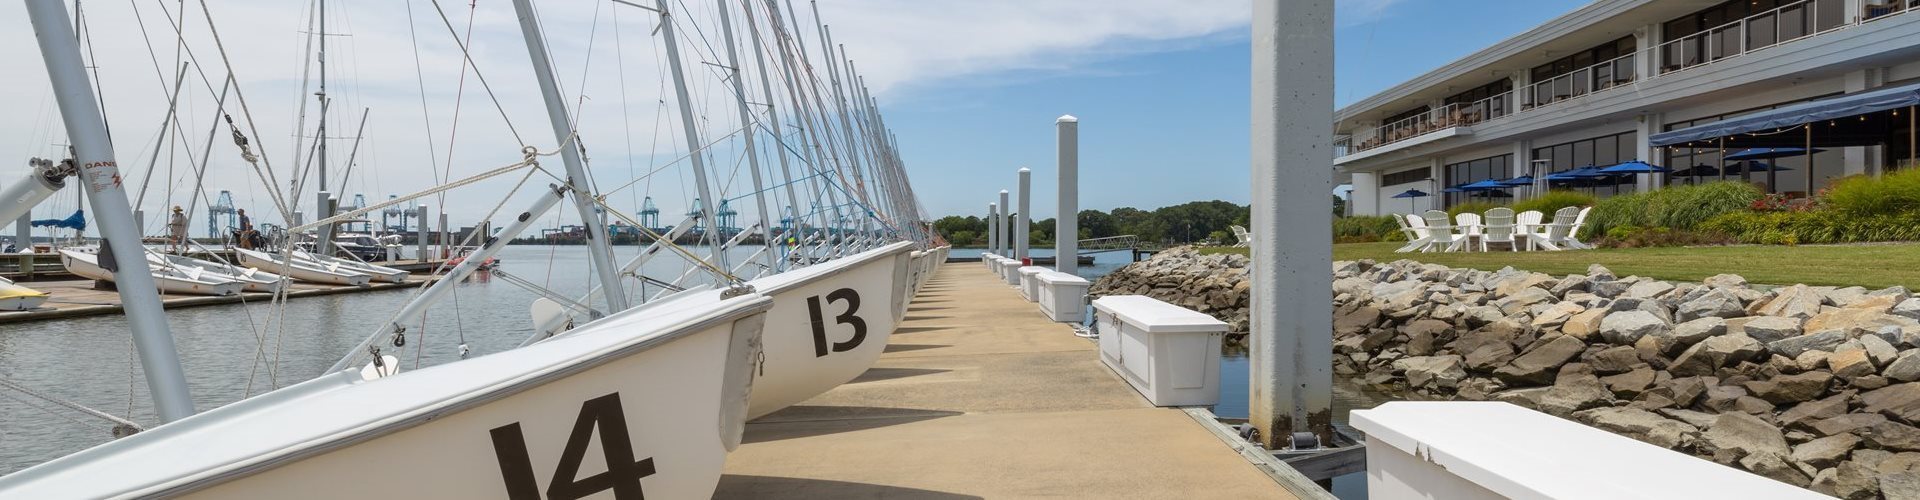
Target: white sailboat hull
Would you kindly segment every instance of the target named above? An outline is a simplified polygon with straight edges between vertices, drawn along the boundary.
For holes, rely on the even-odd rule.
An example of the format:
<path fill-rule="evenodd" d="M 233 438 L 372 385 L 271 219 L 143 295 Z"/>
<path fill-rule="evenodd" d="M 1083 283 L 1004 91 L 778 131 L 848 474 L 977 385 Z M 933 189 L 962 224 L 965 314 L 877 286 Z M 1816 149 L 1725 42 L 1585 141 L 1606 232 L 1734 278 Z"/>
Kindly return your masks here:
<path fill-rule="evenodd" d="M 49 294 L 16 284 L 4 278 L 0 278 L 0 310 L 9 311 L 22 311 L 36 309 L 47 301 Z"/>
<path fill-rule="evenodd" d="M 298 258 L 317 263 L 321 266 L 331 269 L 337 266 L 338 270 L 355 272 L 371 276 L 373 280 L 396 283 L 405 281 L 410 273 L 407 271 L 360 262 L 350 259 L 346 259 L 296 250 L 292 254 Z"/>
<path fill-rule="evenodd" d="M 868 370 L 884 350 L 904 308 L 911 244 L 903 242 L 749 282 L 758 292 L 772 296 L 776 304 L 769 313 L 764 342 L 766 357 L 752 400 L 749 418 L 757 418 L 813 397 L 849 381 Z"/>
<path fill-rule="evenodd" d="M 224 280 L 214 276 L 204 276 L 200 278 L 189 277 L 176 270 L 164 269 L 153 269 L 152 274 L 159 291 L 164 293 L 221 296 L 235 295 L 242 291 L 244 284 L 234 281 Z M 113 282 L 114 278 L 113 273 L 100 266 L 96 255 L 60 249 L 63 264 L 68 271 L 75 275 L 90 279 Z"/>
<path fill-rule="evenodd" d="M 230 265 L 183 256 L 147 253 L 149 262 L 156 267 L 167 267 L 184 271 L 196 270 L 203 275 L 210 275 L 217 278 L 241 283 L 244 291 L 272 293 L 285 284 L 286 277 L 251 268 Z"/>
<path fill-rule="evenodd" d="M 372 276 L 344 269 L 328 269 L 321 264 L 307 261 L 297 258 L 288 259 L 264 252 L 236 248 L 236 254 L 242 265 L 291 277 L 298 280 L 323 284 L 351 286 L 366 286 L 371 280 Z"/>
<path fill-rule="evenodd" d="M 565 337 L 510 351 L 368 380 L 357 367 L 203 413 L 0 478 L 0 498 L 112 498 L 162 496 L 214 498 L 471 498 L 548 497 L 551 484 L 602 497 L 707 498 L 715 490 L 726 454 L 740 439 L 764 315 L 772 301 L 756 293 L 723 300 L 714 291 L 616 315 L 580 327 Z"/>

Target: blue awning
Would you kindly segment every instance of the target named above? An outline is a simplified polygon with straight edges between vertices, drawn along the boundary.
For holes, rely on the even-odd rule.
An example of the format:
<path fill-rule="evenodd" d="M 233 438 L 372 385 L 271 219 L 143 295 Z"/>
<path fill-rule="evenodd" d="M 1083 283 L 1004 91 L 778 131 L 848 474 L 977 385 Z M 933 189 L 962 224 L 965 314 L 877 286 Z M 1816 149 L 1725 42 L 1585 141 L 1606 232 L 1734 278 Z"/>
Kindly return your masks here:
<path fill-rule="evenodd" d="M 1762 131 L 1769 131 L 1808 123 L 1862 115 L 1901 108 L 1920 106 L 1920 84 L 1910 84 L 1803 103 L 1741 116 L 1720 121 L 1653 135 L 1649 139 L 1652 146 L 1659 147 Z"/>

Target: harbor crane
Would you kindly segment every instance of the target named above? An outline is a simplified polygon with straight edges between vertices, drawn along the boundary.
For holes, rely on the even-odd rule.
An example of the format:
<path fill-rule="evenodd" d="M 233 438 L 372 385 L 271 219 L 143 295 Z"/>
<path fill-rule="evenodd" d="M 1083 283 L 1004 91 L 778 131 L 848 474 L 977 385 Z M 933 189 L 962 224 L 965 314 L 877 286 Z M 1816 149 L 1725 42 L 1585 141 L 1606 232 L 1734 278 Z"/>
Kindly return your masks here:
<path fill-rule="evenodd" d="M 236 209 L 230 190 L 221 190 L 214 201 L 208 206 L 208 236 L 215 238 L 221 237 L 223 228 L 234 227 L 238 225 Z M 222 215 L 226 216 L 227 222 L 225 226 L 220 225 L 219 220 Z"/>

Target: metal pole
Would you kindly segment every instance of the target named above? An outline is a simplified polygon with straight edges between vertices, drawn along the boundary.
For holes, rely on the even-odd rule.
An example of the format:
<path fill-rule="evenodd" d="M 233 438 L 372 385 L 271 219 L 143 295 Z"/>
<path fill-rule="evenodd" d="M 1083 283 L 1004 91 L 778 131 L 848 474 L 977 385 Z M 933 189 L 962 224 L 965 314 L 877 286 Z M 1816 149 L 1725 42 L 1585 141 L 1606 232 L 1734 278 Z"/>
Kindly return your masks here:
<path fill-rule="evenodd" d="M 443 211 L 439 215 L 438 226 L 439 230 L 436 239 L 436 243 L 439 250 L 438 254 L 440 259 L 445 259 L 450 257 L 449 247 L 450 235 L 450 231 L 448 214 Z"/>
<path fill-rule="evenodd" d="M 312 252 L 319 255 L 331 255 L 331 242 L 334 226 L 329 223 L 316 228 L 316 238 Z M 316 205 L 317 221 L 331 217 L 333 204 L 331 202 L 331 193 L 324 188 L 316 193 L 317 200 Z"/>
<path fill-rule="evenodd" d="M 1250 267 L 1251 373 L 1250 416 L 1268 449 L 1290 448 L 1293 432 L 1312 432 L 1321 443 L 1331 443 L 1331 302 L 1327 299 L 1331 257 L 1331 234 L 1324 228 L 1330 211 L 1332 95 L 1333 41 L 1333 0 L 1254 1 L 1252 81 L 1252 263 Z"/>
<path fill-rule="evenodd" d="M 15 242 L 20 253 L 33 253 L 33 246 L 31 236 L 31 215 L 30 210 L 22 214 L 15 225 Z"/>
<path fill-rule="evenodd" d="M 123 187 L 101 111 L 88 78 L 66 8 L 57 0 L 28 0 L 26 5 L 72 148 L 91 201 L 102 242 L 99 263 L 113 272 L 123 307 L 157 411 L 163 423 L 191 416 L 195 411 L 158 291 Z"/>
<path fill-rule="evenodd" d="M 1018 172 L 1017 188 L 1018 192 L 1018 211 L 1014 226 L 1015 260 L 1024 260 L 1030 258 L 1029 249 L 1030 230 L 1029 230 L 1031 207 L 1030 201 L 1031 171 L 1027 168 L 1020 168 Z"/>
<path fill-rule="evenodd" d="M 792 220 L 788 236 L 798 235 L 804 239 L 805 233 L 799 230 L 804 224 L 795 208 L 800 203 L 793 179 L 777 105 L 772 102 L 776 99 L 769 81 L 773 78 L 768 72 L 762 47 L 762 39 L 749 1 L 742 0 L 743 7 L 746 11 L 746 20 L 758 74 L 766 103 L 768 130 L 775 143 L 775 155 L 779 160 L 784 181 L 783 185 L 788 198 L 789 216 Z M 777 21 L 778 14 L 770 11 L 769 15 Z M 767 242 L 768 245 L 780 244 L 776 242 Z"/>
<path fill-rule="evenodd" d="M 987 252 L 997 254 L 998 252 L 998 226 L 999 222 L 998 211 L 998 205 L 995 203 L 988 203 L 987 236 Z"/>
<path fill-rule="evenodd" d="M 1056 218 L 1055 244 L 1056 252 L 1056 271 L 1068 274 L 1077 274 L 1078 230 L 1077 222 L 1078 206 L 1078 119 L 1071 115 L 1064 115 L 1056 120 L 1057 135 L 1058 201 L 1058 214 Z"/>
<path fill-rule="evenodd" d="M 1013 247 L 1012 236 L 1012 211 L 1013 207 L 1009 202 L 1009 191 L 1002 189 L 999 193 L 999 204 L 1001 212 L 998 219 L 999 223 L 998 227 L 1000 247 L 998 253 L 1004 257 L 1013 258 L 1012 251 Z"/>
<path fill-rule="evenodd" d="M 422 263 L 429 261 L 430 257 L 428 244 L 429 242 L 429 221 L 427 217 L 428 212 L 428 208 L 426 204 L 422 203 L 416 207 L 416 216 L 417 226 L 416 230 L 418 251 L 416 255 L 418 260 Z"/>
<path fill-rule="evenodd" d="M 716 0 L 718 4 L 718 14 L 727 55 L 727 65 L 731 72 L 731 82 L 735 94 L 740 122 L 743 127 L 749 126 L 752 120 L 748 107 L 742 73 L 739 69 L 739 59 L 728 13 L 727 0 Z M 756 134 L 751 129 L 742 134 L 748 162 L 747 165 L 751 172 L 751 179 L 758 211 L 761 221 L 763 246 L 771 246 L 776 244 L 772 230 L 772 218 L 768 209 L 755 139 Z M 769 271 L 775 270 L 776 262 L 772 252 L 764 252 L 764 264 Z"/>
<path fill-rule="evenodd" d="M 555 137 L 559 144 L 568 177 L 567 181 L 580 219 L 588 228 L 590 259 L 604 290 L 610 311 L 616 312 L 627 309 L 629 303 L 623 289 L 619 284 L 606 227 L 595 223 L 589 180 L 580 153 L 579 142 L 571 125 L 572 121 L 554 77 L 545 42 L 529 0 L 515 0 L 514 5 Z M 671 23 L 665 23 L 663 18 L 663 28 L 669 34 L 667 40 L 671 48 Z M 699 166 L 699 156 L 695 154 L 695 166 Z M 703 175 L 700 183 L 703 191 L 705 187 Z"/>
<path fill-rule="evenodd" d="M 691 163 L 700 204 L 697 208 L 701 213 L 710 234 L 714 235 L 712 258 L 717 267 L 724 269 L 728 268 L 722 233 L 717 223 L 715 205 L 707 175 L 704 154 L 697 127 L 697 123 L 688 91 L 677 44 L 676 33 L 672 17 L 668 14 L 666 0 L 657 0 L 657 7 L 661 17 L 659 27 L 672 76 Z M 610 292 L 618 290 L 618 286 L 610 284 L 606 289 Z M 516 0 L 523 3 L 528 0 Z"/>

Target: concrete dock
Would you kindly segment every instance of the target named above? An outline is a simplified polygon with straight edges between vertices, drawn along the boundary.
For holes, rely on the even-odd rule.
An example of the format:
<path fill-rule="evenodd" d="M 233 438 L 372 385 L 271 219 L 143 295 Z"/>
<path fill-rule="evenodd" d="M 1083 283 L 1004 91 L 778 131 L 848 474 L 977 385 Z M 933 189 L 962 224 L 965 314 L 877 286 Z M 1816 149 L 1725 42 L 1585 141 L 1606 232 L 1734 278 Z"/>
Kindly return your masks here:
<path fill-rule="evenodd" d="M 112 289 L 98 288 L 94 280 L 73 279 L 67 280 L 26 282 L 21 284 L 50 294 L 50 299 L 39 308 L 27 311 L 0 311 L 0 324 L 123 313 L 118 292 Z M 294 298 L 419 287 L 429 281 L 418 279 L 410 279 L 401 283 L 376 282 L 362 287 L 324 285 L 293 281 L 287 292 L 287 297 Z M 163 308 L 169 309 L 249 302 L 264 302 L 272 300 L 272 293 L 253 292 L 226 296 L 209 296 L 162 293 Z"/>
<path fill-rule="evenodd" d="M 1289 491 L 1181 409 L 1154 407 L 1097 359 L 1095 343 L 1076 336 L 1070 326 L 1049 321 L 1014 289 L 977 264 L 951 264 L 942 268 L 916 299 L 875 367 L 856 380 L 815 398 L 749 423 L 742 447 L 730 454 L 715 498 L 996 498 L 1019 497 L 1139 498 L 1295 498 Z"/>

